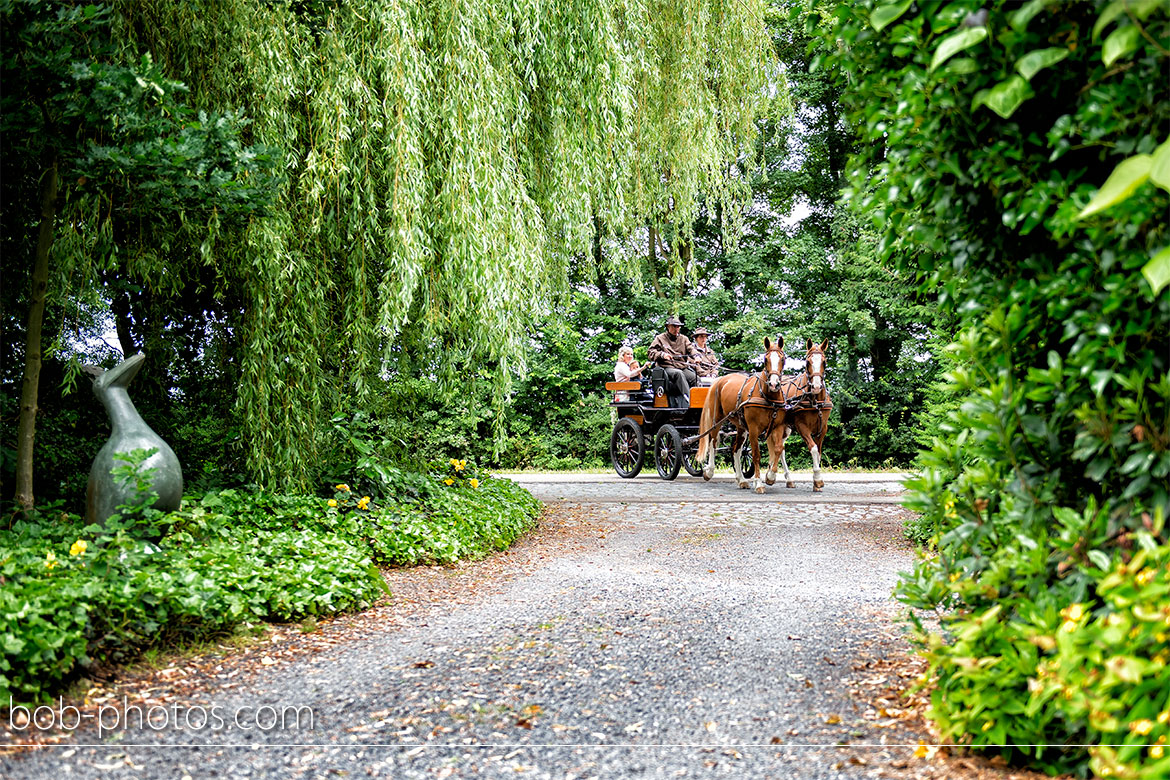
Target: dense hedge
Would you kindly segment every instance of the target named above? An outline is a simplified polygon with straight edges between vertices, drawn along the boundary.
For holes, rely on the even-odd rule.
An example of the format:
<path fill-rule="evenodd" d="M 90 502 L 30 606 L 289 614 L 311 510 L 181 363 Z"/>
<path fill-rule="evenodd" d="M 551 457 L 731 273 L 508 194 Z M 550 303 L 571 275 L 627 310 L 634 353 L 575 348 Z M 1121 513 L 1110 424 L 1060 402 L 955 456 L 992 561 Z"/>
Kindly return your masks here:
<path fill-rule="evenodd" d="M 286 621 L 362 608 L 379 598 L 386 586 L 375 564 L 410 565 L 479 557 L 508 545 L 533 524 L 540 503 L 511 481 L 463 476 L 473 469 L 465 464 L 436 475 L 412 475 L 401 499 L 368 499 L 339 484 L 332 499 L 224 489 L 186 500 L 183 510 L 154 519 L 170 530 L 156 546 L 131 531 L 142 518 L 110 523 L 105 530 L 84 524 L 75 516 L 39 516 L 0 533 L 0 701 L 36 701 L 61 690 L 69 681 L 96 664 L 129 660 L 147 647 L 190 641 L 229 631 L 243 623 L 262 620 Z"/>
<path fill-rule="evenodd" d="M 842 74 L 851 121 L 866 141 L 855 164 L 854 197 L 872 210 L 883 232 L 882 255 L 940 290 L 940 302 L 961 318 L 949 381 L 963 399 L 928 453 L 912 504 L 925 517 L 917 529 L 938 547 L 900 586 L 901 597 L 914 608 L 938 611 L 942 633 L 919 626 L 934 688 L 931 713 L 945 736 L 973 746 L 993 746 L 1049 769 L 1146 778 L 1170 776 L 1170 612 L 1166 515 L 1170 492 L 1170 298 L 1163 288 L 1170 276 L 1170 142 L 1166 74 L 1170 58 L 1170 12 L 1164 2 L 965 1 L 924 5 L 901 2 L 841 4 L 827 26 L 836 53 L 823 63 Z"/>

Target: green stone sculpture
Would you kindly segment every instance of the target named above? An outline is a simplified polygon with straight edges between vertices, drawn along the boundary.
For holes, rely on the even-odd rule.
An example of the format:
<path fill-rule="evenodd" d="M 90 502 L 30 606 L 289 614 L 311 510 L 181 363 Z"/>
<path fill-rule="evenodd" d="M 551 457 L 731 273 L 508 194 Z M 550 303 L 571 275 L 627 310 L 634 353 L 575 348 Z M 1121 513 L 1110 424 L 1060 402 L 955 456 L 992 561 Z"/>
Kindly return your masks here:
<path fill-rule="evenodd" d="M 115 478 L 114 469 L 128 465 L 130 461 L 117 457 L 139 450 L 153 450 L 152 454 L 137 466 L 138 473 L 150 473 L 150 491 L 158 495 L 152 507 L 164 511 L 173 511 L 180 507 L 183 485 L 181 466 L 171 447 L 145 423 L 130 399 L 127 388 L 142 366 L 145 356 L 140 353 L 126 359 L 109 371 L 87 365 L 86 370 L 92 375 L 94 392 L 105 407 L 112 426 L 111 436 L 94 459 L 88 483 L 86 516 L 89 523 L 103 523 L 116 513 L 117 507 L 140 500 L 136 484 Z"/>

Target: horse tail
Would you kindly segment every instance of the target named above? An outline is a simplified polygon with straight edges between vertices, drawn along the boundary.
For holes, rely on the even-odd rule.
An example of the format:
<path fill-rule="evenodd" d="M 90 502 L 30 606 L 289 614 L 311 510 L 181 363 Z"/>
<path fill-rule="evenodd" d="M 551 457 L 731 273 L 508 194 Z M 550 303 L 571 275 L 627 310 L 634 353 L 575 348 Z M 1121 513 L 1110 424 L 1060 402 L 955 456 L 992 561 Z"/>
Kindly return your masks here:
<path fill-rule="evenodd" d="M 707 455 L 707 448 L 714 442 L 718 432 L 714 431 L 707 432 L 719 418 L 720 410 L 720 399 L 722 387 L 726 377 L 720 377 L 710 386 L 700 419 L 699 430 L 703 434 L 700 438 L 696 459 L 701 462 Z"/>

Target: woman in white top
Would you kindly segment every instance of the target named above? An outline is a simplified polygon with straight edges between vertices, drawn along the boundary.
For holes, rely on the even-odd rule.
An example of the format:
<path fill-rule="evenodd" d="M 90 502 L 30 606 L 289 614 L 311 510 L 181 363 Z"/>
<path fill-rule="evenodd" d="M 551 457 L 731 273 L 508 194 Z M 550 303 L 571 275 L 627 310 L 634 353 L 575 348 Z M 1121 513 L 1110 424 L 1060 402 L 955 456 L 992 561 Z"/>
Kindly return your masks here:
<path fill-rule="evenodd" d="M 619 351 L 619 358 L 614 368 L 614 377 L 615 381 L 637 381 L 644 370 L 644 366 L 640 366 L 634 357 L 632 348 L 624 345 Z"/>

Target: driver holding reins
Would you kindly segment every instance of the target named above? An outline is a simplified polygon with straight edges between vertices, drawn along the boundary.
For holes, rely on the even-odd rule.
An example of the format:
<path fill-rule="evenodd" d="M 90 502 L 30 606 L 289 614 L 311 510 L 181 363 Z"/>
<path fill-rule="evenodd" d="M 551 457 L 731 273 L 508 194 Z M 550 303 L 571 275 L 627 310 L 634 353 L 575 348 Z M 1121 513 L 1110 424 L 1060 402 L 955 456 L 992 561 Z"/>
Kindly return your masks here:
<path fill-rule="evenodd" d="M 672 407 L 685 407 L 689 405 L 690 387 L 698 383 L 698 377 L 691 366 L 697 355 L 694 345 L 686 336 L 681 334 L 682 323 L 676 315 L 670 315 L 666 321 L 666 332 L 658 334 L 649 346 L 648 355 L 649 361 L 663 367 L 666 373 L 669 400 Z"/>

